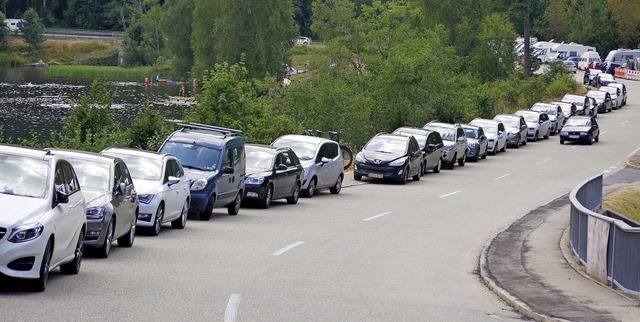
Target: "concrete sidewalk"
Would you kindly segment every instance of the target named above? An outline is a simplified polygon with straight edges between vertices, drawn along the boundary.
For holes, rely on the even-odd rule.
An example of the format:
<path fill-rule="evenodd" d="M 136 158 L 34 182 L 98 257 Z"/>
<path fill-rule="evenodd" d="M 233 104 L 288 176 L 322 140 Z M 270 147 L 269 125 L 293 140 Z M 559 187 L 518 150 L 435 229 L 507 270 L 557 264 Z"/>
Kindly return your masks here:
<path fill-rule="evenodd" d="M 577 264 L 576 259 L 571 252 L 569 244 L 569 219 L 570 210 L 568 194 L 529 213 L 500 233 L 485 247 L 480 259 L 480 272 L 485 283 L 502 298 L 525 315 L 539 321 L 640 321 L 640 299 L 630 296 L 590 279 Z M 619 186 L 635 182 L 640 184 L 640 171 L 632 168 L 626 168 L 617 173 L 605 178 L 605 193 Z"/>

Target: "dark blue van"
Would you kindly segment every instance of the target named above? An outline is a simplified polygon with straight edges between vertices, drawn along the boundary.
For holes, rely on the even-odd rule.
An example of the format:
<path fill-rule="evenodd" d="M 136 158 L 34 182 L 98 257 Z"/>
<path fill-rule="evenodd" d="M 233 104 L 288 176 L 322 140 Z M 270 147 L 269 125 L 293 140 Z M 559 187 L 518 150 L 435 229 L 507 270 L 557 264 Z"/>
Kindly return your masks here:
<path fill-rule="evenodd" d="M 182 128 L 169 136 L 159 149 L 159 153 L 170 153 L 176 156 L 182 164 L 186 174 L 191 180 L 191 195 L 190 212 L 198 213 L 201 220 L 210 220 L 214 208 L 227 207 L 229 215 L 238 215 L 245 187 L 244 182 L 246 173 L 245 142 L 239 135 L 242 131 L 197 123 L 178 123 Z"/>

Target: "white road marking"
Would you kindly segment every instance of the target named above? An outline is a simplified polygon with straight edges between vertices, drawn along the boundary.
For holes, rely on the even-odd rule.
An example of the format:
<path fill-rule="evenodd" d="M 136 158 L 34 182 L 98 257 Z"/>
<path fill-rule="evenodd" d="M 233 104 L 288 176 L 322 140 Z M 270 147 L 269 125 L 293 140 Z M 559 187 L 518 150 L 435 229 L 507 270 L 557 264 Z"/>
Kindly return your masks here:
<path fill-rule="evenodd" d="M 571 148 L 574 149 L 572 148 L 577 148 L 578 146 L 579 145 L 575 145 Z"/>
<path fill-rule="evenodd" d="M 629 122 L 628 120 L 623 122 L 620 124 L 623 125 Z"/>
<path fill-rule="evenodd" d="M 604 131 L 599 134 L 602 135 L 608 133 L 608 131 Z"/>
<path fill-rule="evenodd" d="M 450 196 L 461 192 L 462 191 L 456 191 L 443 195 L 442 195 L 437 198 L 442 198 Z"/>
<path fill-rule="evenodd" d="M 384 216 L 392 213 L 392 211 L 387 211 L 389 212 L 385 212 L 368 218 L 361 220 L 364 221 L 368 221 Z"/>
<path fill-rule="evenodd" d="M 299 242 L 294 243 L 287 246 L 271 254 L 274 256 L 278 256 L 295 247 L 300 245 L 304 243 L 303 241 L 299 241 Z"/>
<path fill-rule="evenodd" d="M 241 300 L 241 295 L 239 294 L 232 294 L 229 299 L 225 312 L 224 321 L 227 322 L 233 322 L 236 320 L 238 308 Z"/>
<path fill-rule="evenodd" d="M 617 167 L 615 164 L 614 166 L 610 166 L 609 169 L 616 169 Z"/>
<path fill-rule="evenodd" d="M 499 180 L 504 178 L 510 176 L 510 174 L 506 174 L 498 177 L 494 178 L 492 179 L 494 180 Z"/>
<path fill-rule="evenodd" d="M 629 158 L 633 156 L 639 151 L 640 151 L 640 147 L 639 147 L 636 149 L 631 153 L 626 157 Z"/>
<path fill-rule="evenodd" d="M 545 159 L 541 161 L 537 162 L 537 164 L 542 164 L 551 160 L 552 159 L 546 158 L 548 159 Z"/>

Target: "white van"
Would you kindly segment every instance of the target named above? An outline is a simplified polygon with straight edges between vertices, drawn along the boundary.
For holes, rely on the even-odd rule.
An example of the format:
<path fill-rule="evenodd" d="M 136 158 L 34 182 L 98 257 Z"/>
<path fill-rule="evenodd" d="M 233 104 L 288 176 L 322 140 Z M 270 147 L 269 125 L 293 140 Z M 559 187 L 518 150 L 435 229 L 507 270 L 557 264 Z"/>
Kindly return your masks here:
<path fill-rule="evenodd" d="M 12 32 L 17 32 L 19 29 L 19 24 L 24 21 L 21 19 L 5 19 L 4 22 L 8 29 Z"/>
<path fill-rule="evenodd" d="M 590 65 L 594 62 L 601 62 L 601 58 L 600 56 L 597 52 L 593 51 L 587 51 L 581 55 L 581 59 L 578 63 L 578 69 L 583 70 L 584 70 L 588 69 Z"/>

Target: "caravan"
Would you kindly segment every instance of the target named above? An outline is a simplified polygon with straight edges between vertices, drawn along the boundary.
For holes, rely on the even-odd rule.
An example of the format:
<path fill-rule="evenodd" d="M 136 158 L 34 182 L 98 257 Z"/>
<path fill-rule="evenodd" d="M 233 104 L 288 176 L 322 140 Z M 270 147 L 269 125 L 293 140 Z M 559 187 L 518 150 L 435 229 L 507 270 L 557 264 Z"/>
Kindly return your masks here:
<path fill-rule="evenodd" d="M 585 70 L 589 68 L 594 62 L 597 63 L 601 62 L 601 59 L 599 54 L 595 51 L 587 51 L 580 56 L 580 60 L 578 63 L 578 69 L 583 70 Z"/>
<path fill-rule="evenodd" d="M 548 42 L 544 41 L 540 41 L 536 43 L 532 46 L 532 51 L 537 60 L 538 60 L 542 63 L 546 63 L 550 62 L 551 54 L 551 48 L 559 44 L 554 42 L 552 40 Z"/>
<path fill-rule="evenodd" d="M 552 46 L 550 50 L 551 54 L 550 55 L 549 62 L 558 61 L 563 61 L 571 57 L 579 57 L 583 54 L 587 52 L 596 52 L 596 48 L 591 46 L 587 46 L 571 42 L 573 43 L 568 44 L 562 43 Z"/>
<path fill-rule="evenodd" d="M 634 70 L 639 70 L 637 62 L 640 57 L 640 49 L 632 49 L 634 50 L 626 49 L 618 49 L 610 51 L 610 52 L 605 59 L 605 64 L 607 67 L 607 72 L 612 73 L 615 67 L 625 67 Z"/>
<path fill-rule="evenodd" d="M 19 29 L 19 24 L 23 22 L 23 20 L 21 19 L 5 19 L 4 22 L 8 29 L 12 32 L 17 32 Z"/>

